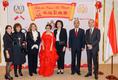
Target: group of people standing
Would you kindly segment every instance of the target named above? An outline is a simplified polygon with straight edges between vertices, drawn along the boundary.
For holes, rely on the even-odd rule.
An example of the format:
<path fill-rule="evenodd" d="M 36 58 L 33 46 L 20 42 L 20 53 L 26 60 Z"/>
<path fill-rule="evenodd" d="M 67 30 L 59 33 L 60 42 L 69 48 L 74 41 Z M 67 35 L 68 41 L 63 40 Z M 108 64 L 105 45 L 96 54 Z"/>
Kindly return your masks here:
<path fill-rule="evenodd" d="M 6 31 L 4 37 L 3 36 L 4 46 L 4 53 L 6 64 L 6 71 L 5 78 L 10 80 L 14 79 L 10 76 L 10 67 L 12 63 L 14 66 L 14 71 L 15 77 L 22 76 L 23 76 L 22 71 L 22 64 L 24 64 L 26 60 L 25 56 L 28 55 L 28 63 L 29 75 L 32 76 L 34 75 L 32 74 L 37 74 L 44 76 L 50 76 L 54 73 L 54 69 L 56 66 L 56 61 L 57 63 L 57 74 L 64 74 L 64 63 L 65 53 L 67 45 L 67 32 L 65 28 L 63 28 L 63 23 L 61 20 L 57 20 L 55 24 L 56 30 L 55 28 L 54 32 L 51 31 L 52 27 L 50 24 L 47 24 L 45 28 L 46 30 L 41 36 L 37 29 L 37 27 L 35 23 L 31 23 L 30 25 L 27 33 L 26 36 L 22 32 L 22 27 L 20 23 L 16 23 L 13 28 L 14 28 L 14 33 L 12 33 L 12 27 L 9 25 L 6 26 L 5 31 Z M 98 79 L 98 54 L 99 48 L 100 34 L 100 30 L 95 28 L 94 27 L 94 20 L 92 19 L 91 18 L 88 22 L 88 24 L 90 28 L 86 31 L 86 35 L 84 30 L 80 28 L 80 23 L 79 19 L 75 19 L 74 22 L 74 28 L 69 31 L 69 49 L 71 52 L 71 73 L 73 76 L 76 72 L 79 75 L 81 75 L 80 71 L 81 59 L 81 52 L 85 49 L 85 45 L 86 45 L 87 55 L 88 68 L 88 72 L 86 76 L 85 74 L 85 77 L 88 77 L 92 75 L 92 60 L 93 58 L 95 79 Z M 38 59 L 38 55 L 39 57 L 39 64 L 40 66 L 37 72 Z M 19 74 L 18 76 L 17 69 L 19 69 Z"/>
<path fill-rule="evenodd" d="M 7 25 L 5 29 L 5 35 L 3 36 L 4 48 L 4 53 L 6 64 L 6 73 L 5 78 L 8 79 L 12 80 L 13 79 L 10 75 L 9 72 L 10 74 L 10 67 L 13 62 L 14 66 L 14 71 L 15 77 L 18 77 L 17 70 L 19 67 L 19 75 L 22 76 L 23 76 L 22 71 L 22 64 L 24 64 L 26 60 L 25 57 L 26 53 L 24 52 L 26 52 L 25 47 L 26 43 L 25 40 L 25 36 L 21 31 L 22 28 L 20 24 L 18 23 L 17 22 L 14 26 L 14 33 L 12 33 L 12 29 L 11 25 Z"/>

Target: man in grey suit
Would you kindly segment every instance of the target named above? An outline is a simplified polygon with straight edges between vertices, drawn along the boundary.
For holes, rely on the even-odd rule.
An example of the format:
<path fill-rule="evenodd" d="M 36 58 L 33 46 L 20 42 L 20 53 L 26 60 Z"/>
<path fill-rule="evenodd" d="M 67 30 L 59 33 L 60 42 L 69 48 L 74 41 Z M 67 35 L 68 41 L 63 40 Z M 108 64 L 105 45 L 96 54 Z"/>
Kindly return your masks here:
<path fill-rule="evenodd" d="M 84 76 L 87 77 L 92 76 L 92 59 L 93 61 L 94 67 L 94 71 L 95 79 L 98 79 L 98 53 L 99 49 L 100 35 L 100 30 L 94 27 L 94 20 L 92 19 L 91 18 L 88 22 L 89 28 L 86 32 L 85 40 L 86 40 L 87 55 L 88 70 L 88 73 Z"/>

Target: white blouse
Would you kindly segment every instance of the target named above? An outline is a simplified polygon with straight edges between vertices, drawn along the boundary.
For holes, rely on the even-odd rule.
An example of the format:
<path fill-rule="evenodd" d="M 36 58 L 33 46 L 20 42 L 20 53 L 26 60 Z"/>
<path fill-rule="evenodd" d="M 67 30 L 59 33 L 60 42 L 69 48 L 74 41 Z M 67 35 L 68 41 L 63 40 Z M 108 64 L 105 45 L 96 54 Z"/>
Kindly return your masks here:
<path fill-rule="evenodd" d="M 59 37 L 61 29 L 57 29 L 56 41 L 60 41 Z"/>
<path fill-rule="evenodd" d="M 38 32 L 36 31 L 32 31 L 33 39 L 35 41 L 36 41 L 38 36 Z"/>

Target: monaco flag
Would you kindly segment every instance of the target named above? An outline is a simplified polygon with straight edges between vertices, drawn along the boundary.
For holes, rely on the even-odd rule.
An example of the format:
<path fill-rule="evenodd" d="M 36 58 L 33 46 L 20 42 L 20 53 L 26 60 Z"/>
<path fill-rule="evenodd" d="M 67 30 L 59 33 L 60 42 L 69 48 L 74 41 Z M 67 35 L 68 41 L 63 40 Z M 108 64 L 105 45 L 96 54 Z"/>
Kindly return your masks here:
<path fill-rule="evenodd" d="M 113 7 L 111 14 L 109 22 L 108 32 L 107 35 L 107 40 L 105 52 L 104 57 L 104 61 L 106 62 L 109 58 L 110 60 L 110 57 L 116 54 L 118 54 L 117 40 L 117 39 L 116 35 L 117 37 L 116 33 L 116 29 L 115 20 L 114 13 L 114 9 Z"/>

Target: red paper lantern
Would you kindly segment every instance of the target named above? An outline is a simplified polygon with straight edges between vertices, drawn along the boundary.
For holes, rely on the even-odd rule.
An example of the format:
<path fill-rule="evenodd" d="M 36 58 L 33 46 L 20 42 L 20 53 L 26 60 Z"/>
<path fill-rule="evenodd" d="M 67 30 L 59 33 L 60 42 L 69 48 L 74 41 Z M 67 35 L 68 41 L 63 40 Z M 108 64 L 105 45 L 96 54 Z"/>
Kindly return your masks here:
<path fill-rule="evenodd" d="M 102 8 L 102 3 L 99 1 L 97 1 L 95 5 L 96 9 L 99 10 Z"/>
<path fill-rule="evenodd" d="M 7 0 L 3 0 L 3 3 L 4 11 L 6 7 L 10 5 L 9 4 Z"/>

